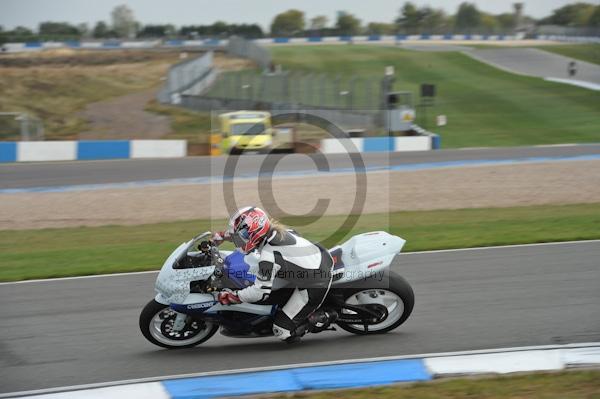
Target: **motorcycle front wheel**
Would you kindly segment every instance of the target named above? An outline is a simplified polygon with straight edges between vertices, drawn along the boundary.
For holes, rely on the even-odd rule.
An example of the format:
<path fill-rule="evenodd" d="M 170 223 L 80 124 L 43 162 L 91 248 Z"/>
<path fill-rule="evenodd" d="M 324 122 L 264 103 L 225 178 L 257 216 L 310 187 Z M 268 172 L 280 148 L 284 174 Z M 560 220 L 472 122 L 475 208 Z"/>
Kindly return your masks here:
<path fill-rule="evenodd" d="M 345 303 L 352 305 L 359 305 L 376 304 L 385 306 L 387 309 L 387 317 L 376 324 L 371 324 L 366 327 L 361 324 L 349 324 L 339 321 L 336 323 L 341 328 L 349 332 L 360 335 L 373 334 L 380 334 L 388 332 L 396 328 L 405 322 L 412 312 L 414 305 L 414 294 L 412 288 L 404 278 L 392 271 L 389 275 L 389 284 L 378 288 L 366 288 L 346 289 Z M 342 314 L 350 315 L 355 314 L 352 310 L 343 309 Z"/>
<path fill-rule="evenodd" d="M 153 300 L 145 306 L 140 315 L 139 320 L 139 326 L 142 333 L 147 340 L 158 346 L 170 349 L 189 348 L 204 342 L 213 336 L 217 331 L 219 327 L 217 324 L 207 321 L 196 320 L 188 319 L 184 328 L 180 331 L 174 331 L 173 327 L 177 313 L 168 306 Z"/>

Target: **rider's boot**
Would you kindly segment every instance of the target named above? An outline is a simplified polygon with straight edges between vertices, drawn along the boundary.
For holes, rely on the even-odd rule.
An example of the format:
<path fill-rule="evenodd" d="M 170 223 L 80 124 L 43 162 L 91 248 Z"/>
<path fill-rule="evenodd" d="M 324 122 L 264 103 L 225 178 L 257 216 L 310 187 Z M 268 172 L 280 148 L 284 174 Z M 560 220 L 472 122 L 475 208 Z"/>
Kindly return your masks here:
<path fill-rule="evenodd" d="M 312 313 L 308 318 L 308 330 L 313 333 L 319 332 L 327 329 L 332 323 L 336 321 L 338 317 L 338 313 L 334 310 L 329 309 L 329 310 L 320 309 Z"/>

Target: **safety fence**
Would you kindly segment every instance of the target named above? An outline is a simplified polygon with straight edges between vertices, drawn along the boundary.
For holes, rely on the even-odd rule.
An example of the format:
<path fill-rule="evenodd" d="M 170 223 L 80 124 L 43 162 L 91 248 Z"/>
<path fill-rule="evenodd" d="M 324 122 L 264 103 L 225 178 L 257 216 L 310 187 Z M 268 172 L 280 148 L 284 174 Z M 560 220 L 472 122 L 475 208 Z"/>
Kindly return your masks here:
<path fill-rule="evenodd" d="M 22 140 L 26 141 L 31 140 L 44 140 L 44 127 L 42 122 L 39 118 L 23 112 L 0 112 L 0 141 L 7 140 Z"/>
<path fill-rule="evenodd" d="M 213 111 L 218 110 L 222 112 L 236 110 L 265 110 L 270 111 L 273 116 L 279 113 L 287 113 L 291 111 L 309 113 L 312 115 L 317 116 L 334 124 L 344 130 L 362 129 L 372 131 L 381 129 L 384 123 L 383 118 L 383 112 L 378 109 L 366 109 L 358 110 L 330 108 L 277 102 L 270 102 L 259 100 L 236 98 L 220 98 L 203 96 L 183 95 L 179 105 L 188 109 L 195 111 Z"/>
<path fill-rule="evenodd" d="M 379 131 L 385 127 L 386 103 L 386 94 L 393 91 L 393 78 L 383 77 L 352 75 L 336 75 L 281 71 L 268 71 L 246 70 L 221 73 L 210 87 L 199 95 L 182 95 L 180 105 L 195 111 L 230 110 L 248 109 L 257 110 L 266 110 L 275 113 L 282 110 L 299 110 L 306 111 L 330 121 L 344 129 L 362 129 L 372 131 Z M 404 93 L 407 95 L 398 97 L 397 107 L 413 108 L 411 93 Z"/>
<path fill-rule="evenodd" d="M 201 56 L 194 59 L 182 62 L 173 66 L 169 69 L 164 87 L 157 95 L 158 102 L 165 103 L 180 104 L 182 95 L 199 95 L 208 90 L 216 80 L 218 73 L 217 69 L 213 65 L 213 51 L 211 50 Z M 231 37 L 227 42 L 225 50 L 228 54 L 252 60 L 261 68 L 265 70 L 271 66 L 271 56 L 268 50 L 250 41 L 237 37 Z"/>
<path fill-rule="evenodd" d="M 168 71 L 165 84 L 157 95 L 157 99 L 163 103 L 178 103 L 180 94 L 189 90 L 199 93 L 210 85 L 216 76 L 216 72 L 213 67 L 213 52 L 209 51 L 201 56 L 191 59 L 183 61 L 171 67 Z"/>
<path fill-rule="evenodd" d="M 203 94 L 207 97 L 218 98 L 229 98 L 277 103 L 294 104 L 302 106 L 325 107 L 343 109 L 374 109 L 382 106 L 382 77 L 366 77 L 358 75 L 336 75 L 294 72 L 286 72 L 267 73 L 256 71 L 236 71 L 221 74 L 210 89 Z"/>
<path fill-rule="evenodd" d="M 254 42 L 240 37 L 232 36 L 228 41 L 225 47 L 226 52 L 231 55 L 252 60 L 260 67 L 264 69 L 271 67 L 271 55 L 269 51 L 263 47 L 260 46 Z"/>

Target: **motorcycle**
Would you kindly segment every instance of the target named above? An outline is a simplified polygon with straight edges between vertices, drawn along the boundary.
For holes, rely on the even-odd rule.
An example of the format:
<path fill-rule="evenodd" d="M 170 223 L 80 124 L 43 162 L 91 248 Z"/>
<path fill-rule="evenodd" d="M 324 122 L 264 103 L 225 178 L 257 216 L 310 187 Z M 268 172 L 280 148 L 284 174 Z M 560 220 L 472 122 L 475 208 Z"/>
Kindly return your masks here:
<path fill-rule="evenodd" d="M 268 299 L 260 303 L 244 303 L 232 305 L 221 305 L 217 300 L 217 293 L 224 289 L 237 290 L 253 284 L 258 266 L 257 254 L 244 255 L 237 251 L 220 250 L 209 238 L 212 232 L 205 232 L 182 244 L 171 253 L 160 270 L 155 286 L 156 297 L 143 308 L 139 318 L 139 325 L 142 333 L 147 340 L 158 346 L 171 349 L 192 347 L 207 341 L 221 328 L 221 334 L 232 337 L 261 337 L 272 336 L 273 318 L 278 307 L 286 303 L 293 289 L 275 285 Z M 310 318 L 296 330 L 298 335 L 335 329 L 333 324 L 351 333 L 362 335 L 386 333 L 403 324 L 411 314 L 414 304 L 414 294 L 412 288 L 404 278 L 389 269 L 394 258 L 402 249 L 406 240 L 382 231 L 375 231 L 354 236 L 342 244 L 329 250 L 334 262 L 331 287 L 321 306 L 314 314 L 320 312 L 320 318 Z"/>

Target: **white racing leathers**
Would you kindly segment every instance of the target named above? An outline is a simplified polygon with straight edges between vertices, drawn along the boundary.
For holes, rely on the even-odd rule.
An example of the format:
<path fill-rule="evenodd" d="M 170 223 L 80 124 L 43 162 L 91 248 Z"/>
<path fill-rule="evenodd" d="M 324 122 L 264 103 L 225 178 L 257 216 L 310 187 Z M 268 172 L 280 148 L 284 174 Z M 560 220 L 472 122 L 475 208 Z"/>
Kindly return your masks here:
<path fill-rule="evenodd" d="M 331 285 L 333 261 L 328 251 L 324 248 L 307 240 L 291 231 L 280 233 L 273 231 L 261 250 L 258 262 L 257 277 L 254 284 L 237 292 L 238 296 L 244 302 L 253 303 L 267 300 L 277 279 L 285 280 L 278 282 L 289 287 L 295 287 L 291 296 L 285 305 L 278 310 L 275 316 L 273 330 L 275 335 L 284 340 L 291 337 L 293 331 L 314 311 L 321 305 Z"/>

